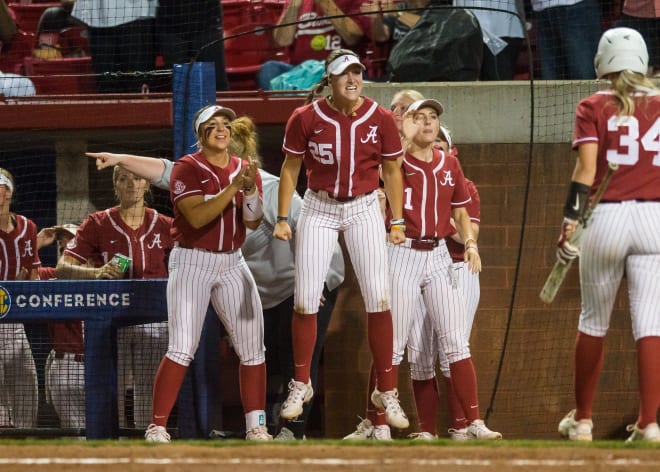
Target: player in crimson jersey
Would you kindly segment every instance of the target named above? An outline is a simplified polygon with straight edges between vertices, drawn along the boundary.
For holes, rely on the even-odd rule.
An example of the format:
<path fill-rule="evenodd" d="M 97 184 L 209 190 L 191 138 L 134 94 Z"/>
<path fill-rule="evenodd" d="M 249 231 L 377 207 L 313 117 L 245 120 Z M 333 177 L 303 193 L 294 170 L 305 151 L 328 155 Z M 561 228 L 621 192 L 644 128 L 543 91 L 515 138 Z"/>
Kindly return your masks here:
<path fill-rule="evenodd" d="M 46 399 L 52 405 L 60 420 L 60 427 L 85 429 L 85 395 L 83 322 L 79 320 L 48 322 L 49 335 L 52 346 L 45 368 L 45 377 Z M 69 241 L 73 239 L 78 229 L 78 225 L 70 224 L 41 229 L 38 235 L 38 245 L 39 249 L 56 241 L 59 255 L 63 253 Z M 42 267 L 38 268 L 40 280 L 56 280 L 54 267 Z"/>
<path fill-rule="evenodd" d="M 580 101 L 577 107 L 573 143 L 578 155 L 564 210 L 564 219 L 558 243 L 557 256 L 562 261 L 569 261 L 580 254 L 580 281 L 582 305 L 575 348 L 574 371 L 576 409 L 569 412 L 559 424 L 559 434 L 572 440 L 592 441 L 592 405 L 603 362 L 604 342 L 617 292 L 624 272 L 627 278 L 633 333 L 637 348 L 640 403 L 638 420 L 628 428 L 632 433 L 628 441 L 646 440 L 660 443 L 660 429 L 656 420 L 660 403 L 660 315 L 657 308 L 660 295 L 660 131 L 660 92 L 646 76 L 649 56 L 643 39 L 637 31 L 627 28 L 613 28 L 602 35 L 594 61 L 597 75 L 610 81 L 611 87 Z M 619 165 L 600 201 L 595 208 L 584 232 L 580 251 L 570 243 L 570 239 L 588 204 L 588 200 L 605 176 L 610 162 Z"/>
<path fill-rule="evenodd" d="M 170 187 L 175 216 L 173 230 L 176 243 L 170 257 L 170 273 L 167 290 L 170 337 L 168 352 L 162 361 L 155 380 L 152 422 L 145 434 L 147 441 L 168 442 L 170 437 L 166 430 L 167 420 L 175 402 L 187 369 L 196 351 L 209 302 L 226 328 L 240 361 L 239 372 L 240 391 L 246 420 L 246 439 L 251 440 L 273 440 L 267 431 L 265 410 L 266 396 L 266 373 L 262 306 L 255 281 L 240 251 L 246 236 L 246 228 L 255 230 L 263 217 L 262 184 L 257 164 L 231 155 L 228 149 L 231 137 L 231 122 L 236 116 L 232 109 L 211 104 L 197 112 L 193 126 L 199 141 L 199 151 L 181 158 L 174 165 L 170 178 Z"/>
<path fill-rule="evenodd" d="M 295 377 L 289 384 L 289 394 L 282 406 L 281 415 L 285 420 L 298 417 L 313 394 L 310 378 L 310 364 L 316 339 L 318 303 L 339 232 L 343 233 L 365 304 L 368 318 L 368 338 L 376 369 L 377 385 L 371 399 L 377 407 L 384 410 L 389 424 L 398 428 L 407 428 L 409 422 L 399 403 L 395 372 L 392 368 L 392 319 L 387 277 L 389 271 L 385 244 L 386 236 L 375 190 L 379 187 L 380 165 L 395 224 L 389 238 L 395 245 L 405 240 L 402 214 L 402 181 L 397 159 L 402 153 L 401 145 L 392 115 L 372 100 L 361 95 L 363 66 L 355 52 L 337 49 L 326 58 L 326 73 L 310 96 L 318 95 L 326 85 L 331 87 L 331 94 L 295 110 L 287 123 L 283 147 L 286 157 L 281 169 L 278 201 L 278 220 L 274 232 L 275 237 L 288 241 L 293 235 L 287 220 L 291 200 L 303 161 L 307 170 L 308 184 L 297 226 L 296 241 L 294 311 L 292 326 Z"/>
<path fill-rule="evenodd" d="M 113 186 L 119 205 L 88 215 L 82 223 L 74 239 L 69 242 L 56 268 L 57 279 L 126 278 L 167 278 L 167 257 L 173 244 L 170 234 L 172 219 L 146 206 L 144 197 L 149 188 L 148 182 L 119 167 L 115 167 L 113 173 Z M 124 394 L 129 378 L 133 378 L 134 412 L 135 427 L 143 428 L 149 424 L 151 408 L 151 398 L 153 379 L 161 357 L 167 348 L 167 323 L 161 322 L 119 328 L 117 332 L 118 380 L 120 426 L 126 427 Z M 116 254 L 122 254 L 132 259 L 126 274 L 111 260 Z"/>
<path fill-rule="evenodd" d="M 399 246 L 389 245 L 390 265 L 400 269 L 391 273 L 391 287 L 395 337 L 393 365 L 398 366 L 402 359 L 405 348 L 410 339 L 418 340 L 423 339 L 422 333 L 411 333 L 414 318 L 419 314 L 419 302 L 422 301 L 431 325 L 425 328 L 427 333 L 437 332 L 438 347 L 446 357 L 456 398 L 465 413 L 466 434 L 477 439 L 500 439 L 501 434 L 488 429 L 480 418 L 476 378 L 469 348 L 470 323 L 463 295 L 445 239 L 457 232 L 465 247 L 463 260 L 468 270 L 476 274 L 482 269 L 476 241 L 476 235 L 466 208 L 471 202 L 469 188 L 457 158 L 438 149 L 435 142 L 440 129 L 439 117 L 443 110 L 441 103 L 432 99 L 416 101 L 409 106 L 402 127 L 404 138 L 410 143 L 402 162 L 402 172 L 404 183 L 404 217 L 407 223 L 406 242 Z M 431 360 L 430 365 L 434 365 L 435 356 L 430 349 Z"/>
<path fill-rule="evenodd" d="M 19 323 L 0 323 L 0 427 L 33 428 L 36 423 L 38 404 L 38 390 L 35 364 L 23 324 Z M 30 219 L 9 211 L 15 188 L 14 178 L 8 170 L 0 167 L 0 280 L 38 280 L 38 268 L 41 264 L 37 251 L 37 234 L 36 225 Z M 0 294 L 0 316 L 6 315 L 10 307 L 3 290 Z"/>

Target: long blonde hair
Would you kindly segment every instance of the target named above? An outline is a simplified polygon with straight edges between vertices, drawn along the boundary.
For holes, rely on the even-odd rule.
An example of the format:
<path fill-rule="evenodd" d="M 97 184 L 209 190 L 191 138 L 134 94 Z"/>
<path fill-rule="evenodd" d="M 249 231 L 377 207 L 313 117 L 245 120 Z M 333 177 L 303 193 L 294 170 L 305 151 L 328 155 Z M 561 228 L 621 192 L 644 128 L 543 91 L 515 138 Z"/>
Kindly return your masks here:
<path fill-rule="evenodd" d="M 624 115 L 628 116 L 634 114 L 635 108 L 634 93 L 648 94 L 648 90 L 660 91 L 647 77 L 639 73 L 628 70 L 624 70 L 616 73 L 609 74 L 607 78 L 611 81 L 615 97 L 618 103 L 618 115 Z"/>
<path fill-rule="evenodd" d="M 232 136 L 229 145 L 229 150 L 230 154 L 235 155 L 244 159 L 252 158 L 261 164 L 258 147 L 258 137 L 255 124 L 248 116 L 243 116 L 237 118 L 231 122 Z"/>

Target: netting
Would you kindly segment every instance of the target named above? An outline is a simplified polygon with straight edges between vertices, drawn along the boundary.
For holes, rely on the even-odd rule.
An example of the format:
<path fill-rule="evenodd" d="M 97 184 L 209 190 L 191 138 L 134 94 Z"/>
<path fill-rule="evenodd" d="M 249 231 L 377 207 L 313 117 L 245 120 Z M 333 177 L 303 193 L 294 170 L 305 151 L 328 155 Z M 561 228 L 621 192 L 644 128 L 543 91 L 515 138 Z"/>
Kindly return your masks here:
<path fill-rule="evenodd" d="M 572 165 L 570 142 L 577 100 L 607 85 L 593 80 L 593 38 L 622 19 L 620 2 L 582 1 L 580 6 L 593 14 L 574 15 L 570 25 L 532 5 L 550 2 L 525 2 L 525 21 L 508 15 L 515 1 L 472 2 L 477 16 L 493 11 L 507 16 L 521 30 L 507 37 L 520 48 L 508 63 L 515 82 L 479 81 L 471 83 L 379 83 L 366 85 L 364 92 L 386 106 L 399 88 L 414 88 L 446 105 L 443 119 L 452 129 L 466 175 L 475 182 L 483 199 L 480 247 L 486 264 L 481 277 L 482 297 L 472 337 L 472 348 L 479 379 L 481 405 L 491 425 L 509 437 L 532 438 L 555 437 L 557 422 L 572 406 L 572 353 L 580 301 L 577 269 L 571 271 L 553 305 L 545 306 L 538 299 L 538 293 L 554 261 L 554 245 Z M 11 170 L 17 185 L 10 209 L 33 220 L 39 229 L 65 223 L 80 223 L 88 213 L 116 205 L 110 171 L 99 172 L 83 152 L 103 150 L 174 159 L 172 65 L 194 60 L 215 63 L 217 99 L 257 121 L 265 169 L 278 174 L 284 125 L 291 111 L 303 102 L 299 95 L 256 92 L 257 72 L 264 61 L 284 58 L 291 51 L 272 43 L 273 26 L 288 3 L 277 0 L 169 1 L 144 1 L 144 12 L 119 8 L 126 2 L 113 2 L 103 17 L 80 14 L 88 24 L 68 24 L 56 31 L 39 32 L 38 24 L 45 7 L 59 7 L 59 3 L 10 3 L 19 28 L 11 41 L 3 39 L 0 62 L 3 98 L 0 104 L 0 167 Z M 637 404 L 635 361 L 623 288 L 607 340 L 606 362 L 594 411 L 596 437 L 622 437 L 623 427 L 635 419 Z M 338 370 L 352 378 L 364 373 L 364 361 L 347 367 L 345 360 L 364 355 L 365 350 L 330 335 L 326 377 L 325 430 L 330 437 L 348 433 L 362 407 L 360 381 L 334 385 Z M 37 377 L 37 414 L 30 427 L 40 429 L 65 427 L 46 399 L 45 367 L 52 348 L 45 320 L 30 320 L 25 326 Z M 375 82 L 386 81 L 386 55 L 393 45 L 366 39 L 362 56 Z M 115 417 L 120 428 L 144 427 L 133 401 L 137 374 L 118 395 L 128 400 Z M 97 39 L 112 43 L 112 52 L 125 61 L 105 63 L 106 70 L 97 69 L 93 53 Z M 358 310 L 354 285 L 346 289 L 334 317 Z M 497 30 L 484 32 L 484 51 L 501 52 L 508 46 L 497 40 L 504 34 Z M 151 206 L 165 214 L 172 214 L 168 193 L 152 189 Z M 572 40 L 539 41 L 541 35 L 552 39 L 550 28 L 570 28 Z M 388 17 L 404 18 L 415 2 L 394 2 Z M 44 266 L 55 266 L 58 249 L 48 245 L 39 252 Z M 102 29 L 127 18 L 131 24 L 104 38 Z M 35 415 L 34 394 L 24 395 L 30 414 Z M 15 386 L 32 391 L 30 375 Z M 74 13 L 88 7 L 95 2 L 77 1 Z M 151 294 L 138 292 L 136 296 L 152 304 Z M 431 2 L 449 10 L 449 2 Z M 578 31 L 590 34 L 590 38 L 575 35 Z M 568 48 L 573 41 L 580 53 Z M 141 332 L 138 344 L 148 339 Z M 6 426 L 0 409 L 0 426 Z M 558 67 L 550 73 L 550 62 Z"/>

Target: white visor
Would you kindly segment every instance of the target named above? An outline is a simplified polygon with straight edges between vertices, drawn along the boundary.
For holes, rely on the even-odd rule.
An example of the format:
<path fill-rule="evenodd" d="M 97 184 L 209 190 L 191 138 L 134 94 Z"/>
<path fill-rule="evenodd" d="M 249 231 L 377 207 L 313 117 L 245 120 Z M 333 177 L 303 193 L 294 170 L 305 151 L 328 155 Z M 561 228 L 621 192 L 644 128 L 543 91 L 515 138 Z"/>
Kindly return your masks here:
<path fill-rule="evenodd" d="M 236 114 L 232 109 L 218 105 L 207 107 L 197 118 L 194 123 L 194 130 L 197 135 L 200 125 L 202 124 L 217 114 L 221 114 L 227 117 L 231 122 L 236 118 Z"/>
<path fill-rule="evenodd" d="M 366 67 L 361 63 L 359 58 L 351 54 L 347 54 L 340 56 L 327 65 L 326 70 L 329 75 L 339 75 L 343 73 L 350 65 L 356 64 L 360 66 L 362 70 L 366 70 Z"/>
<path fill-rule="evenodd" d="M 6 185 L 11 192 L 13 192 L 14 188 L 12 183 L 10 179 L 5 175 L 4 174 L 0 174 L 0 185 Z"/>
<path fill-rule="evenodd" d="M 422 99 L 424 100 L 419 100 L 412 103 L 408 108 L 407 112 L 413 112 L 418 110 L 424 107 L 429 107 L 435 110 L 439 117 L 443 112 L 443 108 L 442 104 L 438 101 L 433 99 Z"/>

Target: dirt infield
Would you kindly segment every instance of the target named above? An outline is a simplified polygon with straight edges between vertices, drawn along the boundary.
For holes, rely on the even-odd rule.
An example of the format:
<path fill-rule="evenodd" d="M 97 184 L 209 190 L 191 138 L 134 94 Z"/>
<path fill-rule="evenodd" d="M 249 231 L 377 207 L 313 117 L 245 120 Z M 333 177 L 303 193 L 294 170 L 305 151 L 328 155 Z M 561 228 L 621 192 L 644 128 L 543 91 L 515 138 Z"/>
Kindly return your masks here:
<path fill-rule="evenodd" d="M 424 444 L 404 442 L 384 445 L 379 444 L 351 445 L 334 442 L 317 442 L 310 443 L 250 445 L 221 443 L 195 443 L 177 442 L 165 445 L 149 445 L 139 442 L 67 444 L 54 444 L 50 442 L 32 442 L 24 444 L 0 445 L 0 470 L 33 472 L 41 470 L 56 471 L 100 470 L 107 471 L 229 471 L 233 472 L 256 471 L 288 472 L 301 470 L 306 472 L 323 471 L 453 471 L 510 470 L 544 472 L 576 468 L 582 472 L 613 470 L 660 471 L 660 447 L 611 447 L 595 444 L 587 447 L 561 443 L 556 446 L 536 446 L 532 444 L 514 445 L 506 441 L 495 444 L 471 445 L 457 445 L 443 442 Z"/>

